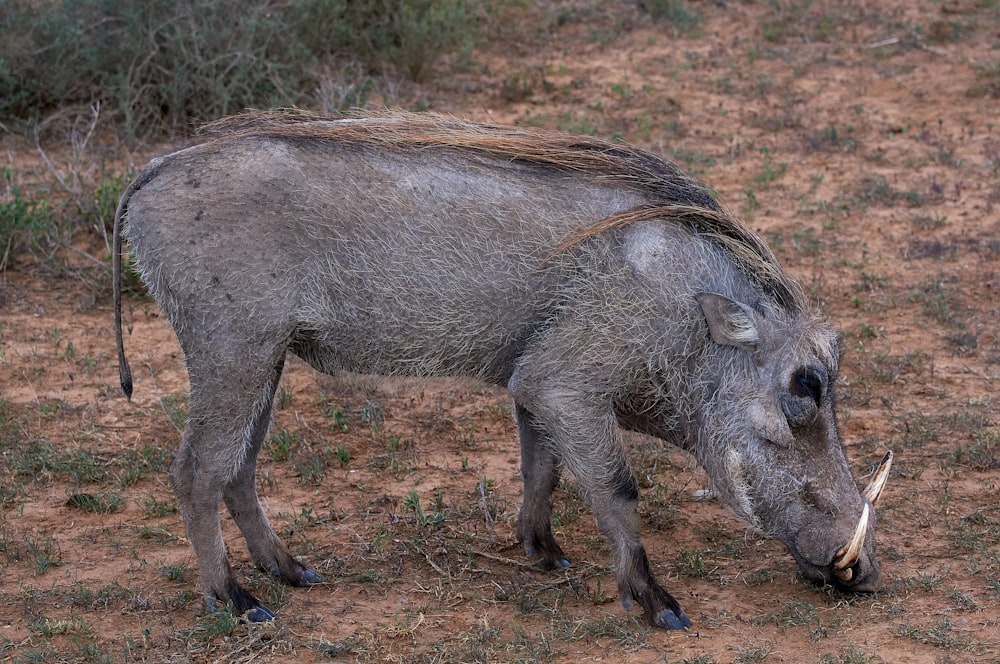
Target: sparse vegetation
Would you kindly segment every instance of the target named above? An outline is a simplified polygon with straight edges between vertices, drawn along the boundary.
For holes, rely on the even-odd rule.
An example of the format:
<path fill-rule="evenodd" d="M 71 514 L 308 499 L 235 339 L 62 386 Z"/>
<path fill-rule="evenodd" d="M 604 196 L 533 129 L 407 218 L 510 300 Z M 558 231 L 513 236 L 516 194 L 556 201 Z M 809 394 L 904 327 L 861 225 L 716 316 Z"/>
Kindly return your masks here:
<path fill-rule="evenodd" d="M 8 1 L 0 15 L 0 283 L 0 595 L 10 600 L 0 641 L 0 660 L 15 662 L 262 661 L 301 658 L 327 661 L 496 662 L 619 660 L 689 662 L 819 661 L 823 664 L 882 664 L 918 651 L 939 662 L 990 661 L 998 647 L 992 611 L 1000 597 L 1000 514 L 998 510 L 1000 311 L 995 304 L 1000 160 L 997 119 L 996 3 L 871 4 L 779 0 L 741 5 L 739 17 L 718 4 L 685 2 L 397 2 L 330 0 L 184 3 Z M 275 104 L 338 112 L 357 106 L 400 106 L 624 140 L 666 155 L 715 186 L 718 200 L 741 211 L 842 333 L 837 393 L 846 453 L 860 485 L 887 447 L 897 453 L 893 476 L 877 512 L 883 589 L 860 597 L 804 583 L 783 547 L 734 521 L 688 453 L 641 435 L 628 442 L 640 496 L 640 517 L 654 571 L 687 610 L 695 626 L 687 634 L 649 632 L 637 611 L 623 612 L 607 546 L 575 481 L 565 475 L 555 491 L 552 523 L 572 567 L 543 573 L 524 556 L 515 535 L 521 492 L 511 405 L 505 391 L 462 383 L 380 382 L 364 376 L 321 377 L 289 358 L 261 455 L 256 489 L 282 540 L 326 581 L 313 589 L 286 588 L 255 567 L 234 526 L 224 533 L 238 577 L 282 615 L 277 624 L 251 625 L 225 609 L 207 613 L 167 473 L 189 413 L 182 354 L 135 274 L 126 272 L 126 336 L 137 384 L 133 402 L 119 395 L 108 305 L 109 226 L 122 187 L 167 137 L 183 142 L 195 124 L 244 107 Z"/>

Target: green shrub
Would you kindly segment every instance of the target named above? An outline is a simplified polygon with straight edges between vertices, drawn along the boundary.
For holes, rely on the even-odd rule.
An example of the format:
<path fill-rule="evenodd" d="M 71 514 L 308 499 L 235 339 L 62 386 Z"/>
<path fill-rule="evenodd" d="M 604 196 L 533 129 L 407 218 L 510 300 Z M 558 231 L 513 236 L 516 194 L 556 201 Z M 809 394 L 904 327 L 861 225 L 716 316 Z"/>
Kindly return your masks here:
<path fill-rule="evenodd" d="M 194 124 L 251 107 L 308 105 L 327 72 L 340 70 L 336 62 L 362 63 L 373 72 L 392 68 L 416 81 L 426 80 L 442 53 L 470 51 L 476 40 L 478 19 L 489 3 L 482 0 L 305 0 L 289 3 L 272 0 L 86 0 L 4 0 L 0 22 L 0 116 L 33 120 L 39 115 L 69 106 L 99 102 L 119 113 L 129 135 L 152 132 L 185 133 Z M 364 103 L 365 86 L 361 94 L 348 98 L 349 103 Z"/>
<path fill-rule="evenodd" d="M 11 259 L 19 252 L 39 246 L 55 225 L 44 199 L 26 199 L 18 186 L 14 185 L 13 170 L 6 166 L 3 171 L 3 181 L 0 185 L 0 271 L 6 268 Z"/>

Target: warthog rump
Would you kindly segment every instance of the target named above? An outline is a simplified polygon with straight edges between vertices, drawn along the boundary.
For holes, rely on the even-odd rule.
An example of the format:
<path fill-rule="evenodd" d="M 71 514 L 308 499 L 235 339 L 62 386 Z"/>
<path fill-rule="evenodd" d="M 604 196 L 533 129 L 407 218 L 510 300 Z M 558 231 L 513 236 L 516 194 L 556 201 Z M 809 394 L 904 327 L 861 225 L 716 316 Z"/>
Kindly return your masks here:
<path fill-rule="evenodd" d="M 766 245 L 717 203 L 708 190 L 667 161 L 620 143 L 563 134 L 474 124 L 435 115 L 392 112 L 340 120 L 292 112 L 246 114 L 211 124 L 201 142 L 150 162 L 123 194 L 115 219 L 115 307 L 122 387 L 131 395 L 131 376 L 122 347 L 120 288 L 121 240 L 127 239 L 143 278 L 175 330 L 186 358 L 190 384 L 190 416 L 170 476 L 210 608 L 225 604 L 257 621 L 275 615 L 239 585 L 228 563 L 220 527 L 220 500 L 238 524 L 256 565 L 295 586 L 317 583 L 320 577 L 291 555 L 270 526 L 256 495 L 254 472 L 286 354 L 292 352 L 320 371 L 430 376 L 472 376 L 510 388 L 521 446 L 524 499 L 516 532 L 528 554 L 547 570 L 568 565 L 552 531 L 552 493 L 562 468 L 572 473 L 610 543 L 620 598 L 626 609 L 637 603 L 653 626 L 684 629 L 691 622 L 673 597 L 656 581 L 640 537 L 636 485 L 622 445 L 621 428 L 647 433 L 694 453 L 721 499 L 749 524 L 786 544 L 807 578 L 858 592 L 878 587 L 874 504 L 889 472 L 886 463 L 864 496 L 853 480 L 837 431 L 833 396 L 839 356 L 835 333 L 813 313 L 800 287 L 787 277 Z"/>

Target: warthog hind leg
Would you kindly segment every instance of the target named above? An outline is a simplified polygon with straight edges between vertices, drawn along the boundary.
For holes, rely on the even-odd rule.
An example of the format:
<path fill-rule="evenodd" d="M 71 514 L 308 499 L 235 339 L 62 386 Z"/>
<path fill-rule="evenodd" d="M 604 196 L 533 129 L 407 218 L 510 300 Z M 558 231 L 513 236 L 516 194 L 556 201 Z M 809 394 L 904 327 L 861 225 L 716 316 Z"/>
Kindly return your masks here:
<path fill-rule="evenodd" d="M 220 523 L 220 504 L 223 500 L 245 538 L 255 564 L 294 586 L 319 582 L 319 577 L 296 560 L 280 541 L 268 521 L 258 500 L 254 480 L 257 454 L 267 433 L 273 397 L 283 364 L 283 349 L 248 357 L 229 366 L 221 366 L 205 361 L 198 349 L 186 348 L 191 389 L 190 415 L 181 445 L 170 471 L 170 479 L 188 535 L 196 554 L 203 590 L 209 610 L 228 608 L 252 622 L 270 621 L 276 615 L 239 584 L 228 561 Z"/>
<path fill-rule="evenodd" d="M 273 397 L 282 370 L 283 358 L 274 372 L 272 381 L 266 388 L 260 403 L 265 404 L 250 424 L 248 435 L 248 445 L 242 467 L 225 487 L 223 493 L 225 505 L 244 536 L 254 563 L 262 570 L 293 586 L 303 586 L 321 583 L 321 577 L 297 560 L 279 539 L 264 512 L 257 494 L 255 482 L 256 458 L 268 431 Z"/>
<path fill-rule="evenodd" d="M 521 467 L 524 486 L 524 496 L 519 518 L 517 535 L 529 557 L 537 560 L 540 567 L 549 570 L 568 567 L 569 563 L 553 536 L 551 524 L 552 516 L 552 493 L 559 480 L 558 462 L 550 448 L 550 443 L 529 411 L 515 403 L 518 429 L 521 448 Z"/>

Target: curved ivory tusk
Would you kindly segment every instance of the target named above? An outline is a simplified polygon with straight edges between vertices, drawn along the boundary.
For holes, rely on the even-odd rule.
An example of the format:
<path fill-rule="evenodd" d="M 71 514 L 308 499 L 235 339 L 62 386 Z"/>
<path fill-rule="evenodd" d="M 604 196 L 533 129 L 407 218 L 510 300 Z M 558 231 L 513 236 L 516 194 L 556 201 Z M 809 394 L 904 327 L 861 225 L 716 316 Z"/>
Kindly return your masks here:
<path fill-rule="evenodd" d="M 869 506 L 866 502 L 858 523 L 848 543 L 837 552 L 833 561 L 834 573 L 843 581 L 849 581 L 853 576 L 853 572 L 850 568 L 854 566 L 860 558 L 861 553 L 868 527 L 869 513 Z"/>
<path fill-rule="evenodd" d="M 893 454 L 891 450 L 885 455 L 868 486 L 864 492 L 864 497 L 875 506 L 887 482 L 893 459 Z"/>

